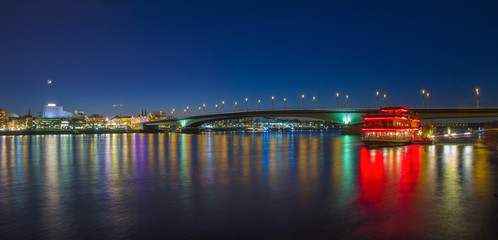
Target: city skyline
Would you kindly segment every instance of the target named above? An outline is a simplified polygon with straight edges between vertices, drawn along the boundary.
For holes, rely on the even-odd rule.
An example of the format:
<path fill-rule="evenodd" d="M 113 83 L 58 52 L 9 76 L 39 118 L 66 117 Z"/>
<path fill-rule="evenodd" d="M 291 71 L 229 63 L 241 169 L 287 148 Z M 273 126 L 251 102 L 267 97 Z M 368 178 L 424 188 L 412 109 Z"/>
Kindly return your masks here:
<path fill-rule="evenodd" d="M 271 107 L 271 97 L 275 96 L 275 108 L 283 108 L 283 98 L 287 99 L 286 108 L 297 109 L 301 107 L 301 93 L 306 96 L 306 104 L 311 108 L 311 96 L 316 96 L 316 106 L 320 108 L 335 106 L 337 92 L 341 93 L 340 105 L 346 105 L 344 96 L 348 94 L 348 107 L 376 107 L 376 91 L 387 94 L 388 106 L 422 107 L 421 89 L 430 92 L 430 107 L 475 107 L 475 88 L 481 88 L 479 99 L 480 107 L 495 107 L 498 97 L 494 94 L 498 89 L 496 82 L 498 53 L 494 43 L 498 41 L 496 6 L 494 2 L 468 3 L 420 3 L 411 5 L 395 2 L 384 8 L 371 3 L 339 3 L 317 2 L 305 5 L 293 2 L 264 2 L 215 4 L 196 2 L 166 2 L 114 3 L 102 1 L 75 3 L 55 1 L 48 3 L 33 3 L 27 6 L 12 2 L 2 9 L 2 20 L 9 23 L 0 27 L 5 37 L 0 40 L 0 44 L 7 46 L 0 58 L 4 70 L 0 74 L 0 79 L 3 83 L 0 108 L 22 115 L 30 109 L 38 113 L 45 104 L 53 102 L 71 109 L 83 110 L 88 113 L 107 114 L 120 112 L 114 105 L 123 103 L 123 114 L 130 115 L 138 112 L 142 109 L 170 111 L 174 108 L 179 115 L 186 105 L 196 109 L 203 104 L 212 110 L 224 100 L 229 111 L 235 101 L 243 103 L 247 97 L 249 109 L 257 109 L 259 99 L 263 108 Z M 26 14 L 37 20 L 25 20 Z"/>

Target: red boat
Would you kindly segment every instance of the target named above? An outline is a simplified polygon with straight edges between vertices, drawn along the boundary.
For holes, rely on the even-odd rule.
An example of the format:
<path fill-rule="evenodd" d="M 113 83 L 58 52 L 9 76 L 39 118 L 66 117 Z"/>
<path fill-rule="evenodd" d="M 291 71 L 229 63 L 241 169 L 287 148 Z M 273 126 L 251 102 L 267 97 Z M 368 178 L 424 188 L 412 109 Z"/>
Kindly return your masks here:
<path fill-rule="evenodd" d="M 374 114 L 370 114 L 363 116 L 364 124 L 361 131 L 365 134 L 362 140 L 366 146 L 371 147 L 400 146 L 410 144 L 419 130 L 418 125 L 420 119 L 415 118 L 409 109 L 400 107 L 391 107 L 387 108 L 381 108 L 379 112 Z"/>

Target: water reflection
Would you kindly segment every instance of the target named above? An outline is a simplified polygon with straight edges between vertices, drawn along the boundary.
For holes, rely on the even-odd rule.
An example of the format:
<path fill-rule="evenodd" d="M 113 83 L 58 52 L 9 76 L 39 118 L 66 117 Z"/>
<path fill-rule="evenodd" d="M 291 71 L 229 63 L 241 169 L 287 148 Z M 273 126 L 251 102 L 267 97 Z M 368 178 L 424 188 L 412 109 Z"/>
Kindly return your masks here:
<path fill-rule="evenodd" d="M 198 237 L 241 238 L 279 237 L 284 238 L 334 237 L 343 238 L 487 238 L 498 235 L 493 225 L 498 219 L 496 159 L 484 149 L 471 145 L 410 146 L 398 148 L 370 149 L 363 147 L 358 137 L 319 132 L 315 133 L 221 134 L 190 135 L 184 134 L 114 134 L 92 135 L 4 136 L 0 138 L 0 232 L 4 238 L 194 238 Z"/>

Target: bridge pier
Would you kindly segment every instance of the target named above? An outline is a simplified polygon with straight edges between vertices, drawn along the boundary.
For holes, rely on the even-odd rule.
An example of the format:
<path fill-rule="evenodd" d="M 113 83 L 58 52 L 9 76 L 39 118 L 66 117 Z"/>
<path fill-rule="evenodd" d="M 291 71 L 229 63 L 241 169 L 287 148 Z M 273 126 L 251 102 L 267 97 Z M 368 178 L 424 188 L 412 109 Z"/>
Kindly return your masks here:
<path fill-rule="evenodd" d="M 151 125 L 141 124 L 140 123 L 139 128 L 140 133 L 155 133 L 159 132 L 159 126 L 157 125 Z"/>
<path fill-rule="evenodd" d="M 349 135 L 360 136 L 361 134 L 361 130 L 363 123 L 360 123 L 358 124 L 344 125 L 341 130 L 341 135 Z"/>
<path fill-rule="evenodd" d="M 199 128 L 197 127 L 185 127 L 181 129 L 181 133 L 197 134 L 201 133 L 200 132 Z"/>

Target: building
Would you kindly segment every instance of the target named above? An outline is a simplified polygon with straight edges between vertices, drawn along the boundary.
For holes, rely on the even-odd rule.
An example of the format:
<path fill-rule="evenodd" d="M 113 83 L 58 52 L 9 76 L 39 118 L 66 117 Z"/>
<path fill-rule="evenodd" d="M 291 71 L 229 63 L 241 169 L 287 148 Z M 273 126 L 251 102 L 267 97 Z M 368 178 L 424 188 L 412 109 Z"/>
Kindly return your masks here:
<path fill-rule="evenodd" d="M 69 112 L 64 111 L 62 106 L 57 106 L 57 105 L 53 103 L 50 103 L 44 106 L 43 111 L 42 118 L 71 118 L 73 114 Z"/>
<path fill-rule="evenodd" d="M 9 117 L 8 111 L 0 109 L 0 130 L 2 129 L 6 129 L 8 125 Z"/>

